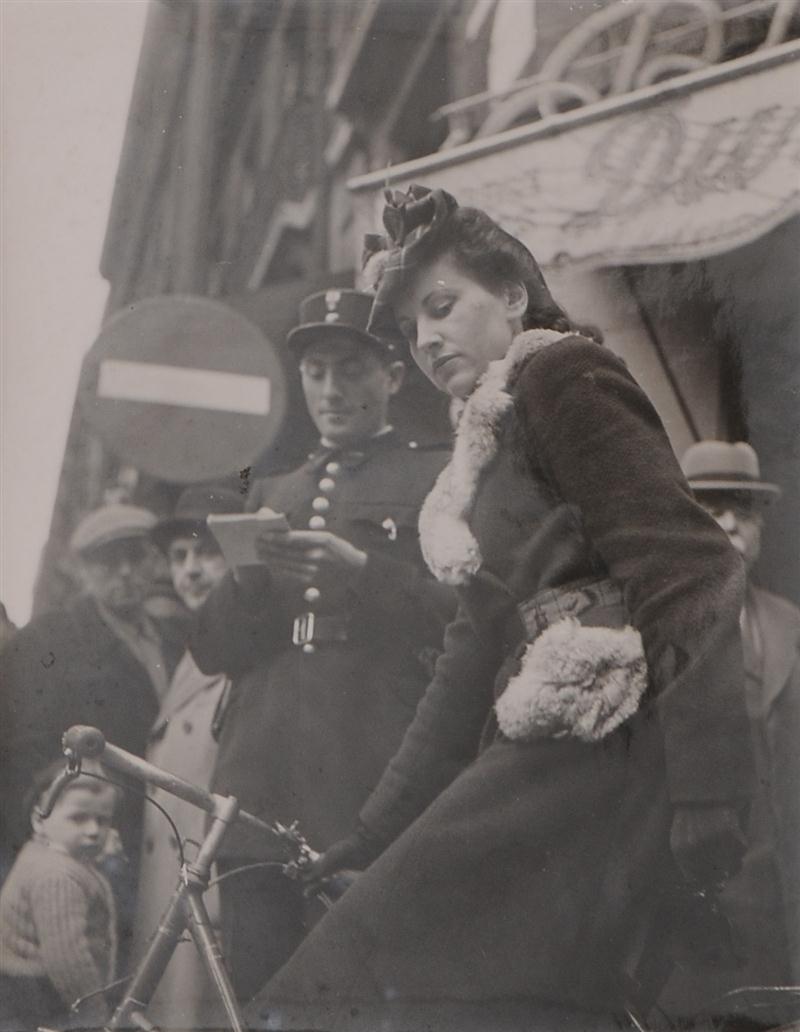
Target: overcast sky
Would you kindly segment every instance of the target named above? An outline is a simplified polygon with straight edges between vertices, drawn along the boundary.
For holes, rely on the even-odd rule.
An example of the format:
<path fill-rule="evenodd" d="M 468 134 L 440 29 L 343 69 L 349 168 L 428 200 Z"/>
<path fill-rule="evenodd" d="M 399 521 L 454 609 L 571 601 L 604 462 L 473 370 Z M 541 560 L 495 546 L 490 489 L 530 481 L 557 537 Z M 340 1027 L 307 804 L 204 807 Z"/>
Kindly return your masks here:
<path fill-rule="evenodd" d="M 41 548 L 46 539 L 81 360 L 97 334 L 107 292 L 98 265 L 144 23 L 147 0 L 0 0 L 2 27 L 2 91 L 0 95 L 2 126 L 2 295 L 2 383 L 0 511 L 0 595 L 15 622 L 24 623 L 30 616 L 31 594 Z"/>

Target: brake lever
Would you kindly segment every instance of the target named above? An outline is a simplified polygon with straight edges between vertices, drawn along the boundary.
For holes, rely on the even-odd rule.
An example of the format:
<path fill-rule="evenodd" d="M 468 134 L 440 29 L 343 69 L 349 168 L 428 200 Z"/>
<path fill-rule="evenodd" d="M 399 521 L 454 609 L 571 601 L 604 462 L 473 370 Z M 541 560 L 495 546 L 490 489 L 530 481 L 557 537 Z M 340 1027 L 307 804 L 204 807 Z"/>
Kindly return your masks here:
<path fill-rule="evenodd" d="M 294 854 L 290 860 L 282 866 L 283 873 L 292 880 L 300 880 L 304 869 L 319 858 L 321 854 L 312 848 L 299 830 L 299 823 L 295 820 L 288 827 L 277 821 L 273 822 L 273 829 L 278 837 L 282 839 Z M 316 894 L 328 908 L 350 887 L 353 879 L 341 874 L 334 874 L 322 882 L 322 887 Z"/>
<path fill-rule="evenodd" d="M 75 755 L 71 750 L 65 748 L 65 755 L 67 759 L 67 767 L 58 775 L 44 795 L 42 802 L 34 807 L 34 812 L 39 819 L 46 819 L 51 815 L 56 803 L 67 785 L 81 774 L 81 762 L 80 757 Z"/>

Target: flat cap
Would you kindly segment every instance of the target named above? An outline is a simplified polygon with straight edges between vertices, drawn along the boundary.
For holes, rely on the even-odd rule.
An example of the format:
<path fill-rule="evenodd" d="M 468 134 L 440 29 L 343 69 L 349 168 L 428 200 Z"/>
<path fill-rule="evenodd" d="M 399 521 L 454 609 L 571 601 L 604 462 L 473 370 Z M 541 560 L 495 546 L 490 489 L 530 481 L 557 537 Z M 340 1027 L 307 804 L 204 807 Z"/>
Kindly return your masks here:
<path fill-rule="evenodd" d="M 79 522 L 70 539 L 70 547 L 74 552 L 83 554 L 114 541 L 148 536 L 156 522 L 156 517 L 150 511 L 140 507 L 116 503 L 103 506 L 85 515 Z"/>

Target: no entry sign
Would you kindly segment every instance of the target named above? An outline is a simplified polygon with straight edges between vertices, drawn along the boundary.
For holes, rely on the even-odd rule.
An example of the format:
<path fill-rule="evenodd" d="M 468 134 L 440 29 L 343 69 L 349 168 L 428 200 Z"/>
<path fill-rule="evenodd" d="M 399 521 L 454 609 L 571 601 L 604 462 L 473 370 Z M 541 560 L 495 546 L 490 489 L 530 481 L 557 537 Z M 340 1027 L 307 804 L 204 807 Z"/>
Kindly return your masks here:
<path fill-rule="evenodd" d="M 85 360 L 82 376 L 82 404 L 87 420 L 106 446 L 125 461 L 160 479 L 188 483 L 231 475 L 251 464 L 274 440 L 286 415 L 287 394 L 284 370 L 276 351 L 260 329 L 239 312 L 218 301 L 200 297 L 166 296 L 137 301 L 107 322 Z"/>

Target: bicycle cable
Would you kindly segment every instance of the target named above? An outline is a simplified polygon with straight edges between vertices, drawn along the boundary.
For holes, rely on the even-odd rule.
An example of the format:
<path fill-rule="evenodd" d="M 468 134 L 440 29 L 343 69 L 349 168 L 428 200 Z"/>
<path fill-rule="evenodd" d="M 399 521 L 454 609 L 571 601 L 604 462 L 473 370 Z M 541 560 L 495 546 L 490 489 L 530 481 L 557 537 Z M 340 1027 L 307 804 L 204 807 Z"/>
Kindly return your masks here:
<path fill-rule="evenodd" d="M 118 782 L 106 776 L 87 771 L 81 769 L 81 775 L 105 782 L 119 789 L 123 792 L 133 792 L 141 796 L 150 803 L 162 814 L 169 824 L 175 838 L 176 846 L 178 852 L 180 869 L 186 864 L 182 839 L 179 831 L 173 819 L 166 809 L 143 789 L 140 789 L 133 785 Z"/>

